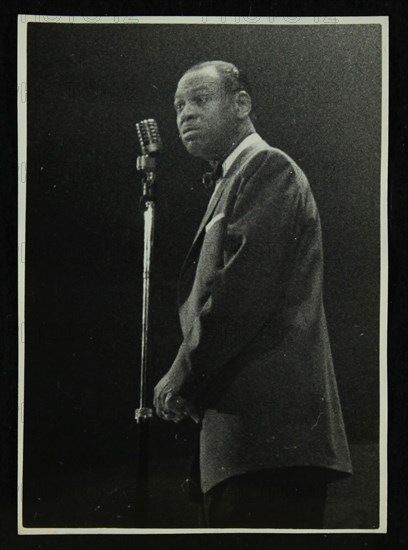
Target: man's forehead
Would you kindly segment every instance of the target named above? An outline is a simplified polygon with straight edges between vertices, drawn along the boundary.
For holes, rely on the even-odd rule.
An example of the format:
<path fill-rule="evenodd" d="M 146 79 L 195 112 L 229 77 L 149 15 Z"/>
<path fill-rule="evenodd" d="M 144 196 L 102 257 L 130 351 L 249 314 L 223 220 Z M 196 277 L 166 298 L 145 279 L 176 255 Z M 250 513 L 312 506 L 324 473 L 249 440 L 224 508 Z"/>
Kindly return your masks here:
<path fill-rule="evenodd" d="M 178 95 L 187 91 L 213 90 L 219 88 L 221 80 L 219 75 L 214 67 L 209 67 L 204 69 L 200 69 L 186 73 L 179 81 L 175 95 Z"/>

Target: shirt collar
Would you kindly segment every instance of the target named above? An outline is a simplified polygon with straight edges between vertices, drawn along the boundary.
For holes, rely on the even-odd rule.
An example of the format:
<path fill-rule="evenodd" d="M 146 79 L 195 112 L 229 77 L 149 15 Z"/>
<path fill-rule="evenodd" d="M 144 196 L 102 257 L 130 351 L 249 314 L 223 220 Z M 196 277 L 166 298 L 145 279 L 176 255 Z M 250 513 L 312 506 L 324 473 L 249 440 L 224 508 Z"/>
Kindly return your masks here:
<path fill-rule="evenodd" d="M 260 142 L 262 139 L 260 135 L 256 132 L 249 135 L 238 144 L 236 148 L 232 151 L 222 164 L 223 172 L 224 177 L 240 153 L 244 151 L 248 147 L 253 144 Z"/>

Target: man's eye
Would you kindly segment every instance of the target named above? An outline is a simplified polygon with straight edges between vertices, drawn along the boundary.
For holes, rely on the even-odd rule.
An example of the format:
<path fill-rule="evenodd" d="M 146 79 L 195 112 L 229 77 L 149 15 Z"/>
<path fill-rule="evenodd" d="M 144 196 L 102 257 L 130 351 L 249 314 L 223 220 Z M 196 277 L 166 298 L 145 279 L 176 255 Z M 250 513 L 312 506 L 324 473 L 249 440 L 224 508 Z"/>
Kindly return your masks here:
<path fill-rule="evenodd" d="M 174 109 L 175 107 L 176 112 L 180 112 L 182 109 L 184 105 L 183 103 L 179 102 L 174 104 Z"/>
<path fill-rule="evenodd" d="M 207 102 L 208 98 L 208 96 L 206 95 L 200 95 L 195 97 L 195 102 L 199 105 L 201 105 Z"/>

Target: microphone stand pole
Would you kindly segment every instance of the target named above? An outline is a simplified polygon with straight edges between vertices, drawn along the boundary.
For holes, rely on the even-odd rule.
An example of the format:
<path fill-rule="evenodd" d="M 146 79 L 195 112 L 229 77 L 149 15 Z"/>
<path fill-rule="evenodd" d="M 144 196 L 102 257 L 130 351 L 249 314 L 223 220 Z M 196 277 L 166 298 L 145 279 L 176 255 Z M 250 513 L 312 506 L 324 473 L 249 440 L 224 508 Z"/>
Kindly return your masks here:
<path fill-rule="evenodd" d="M 153 410 L 147 404 L 148 377 L 150 357 L 149 351 L 150 343 L 149 335 L 150 329 L 150 296 L 152 257 L 154 239 L 155 217 L 155 202 L 153 190 L 155 178 L 155 169 L 156 159 L 147 155 L 142 155 L 137 158 L 137 170 L 143 171 L 143 194 L 141 200 L 141 206 L 144 218 L 144 244 L 143 279 L 142 327 L 140 385 L 139 406 L 135 412 L 135 417 L 138 427 L 138 441 L 139 457 L 137 473 L 138 482 L 137 497 L 137 511 L 138 527 L 148 527 L 149 481 L 148 477 L 149 455 L 149 429 L 150 421 L 153 416 Z"/>

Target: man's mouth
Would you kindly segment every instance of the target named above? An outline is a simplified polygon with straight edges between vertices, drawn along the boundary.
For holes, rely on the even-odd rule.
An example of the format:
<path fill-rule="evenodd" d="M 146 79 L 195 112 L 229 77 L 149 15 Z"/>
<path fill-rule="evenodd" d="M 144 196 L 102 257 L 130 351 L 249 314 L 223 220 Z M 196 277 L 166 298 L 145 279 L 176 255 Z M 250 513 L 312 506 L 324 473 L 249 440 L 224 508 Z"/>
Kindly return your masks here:
<path fill-rule="evenodd" d="M 186 128 L 186 129 L 182 131 L 182 135 L 183 139 L 189 139 L 194 137 L 200 131 L 196 128 Z"/>

